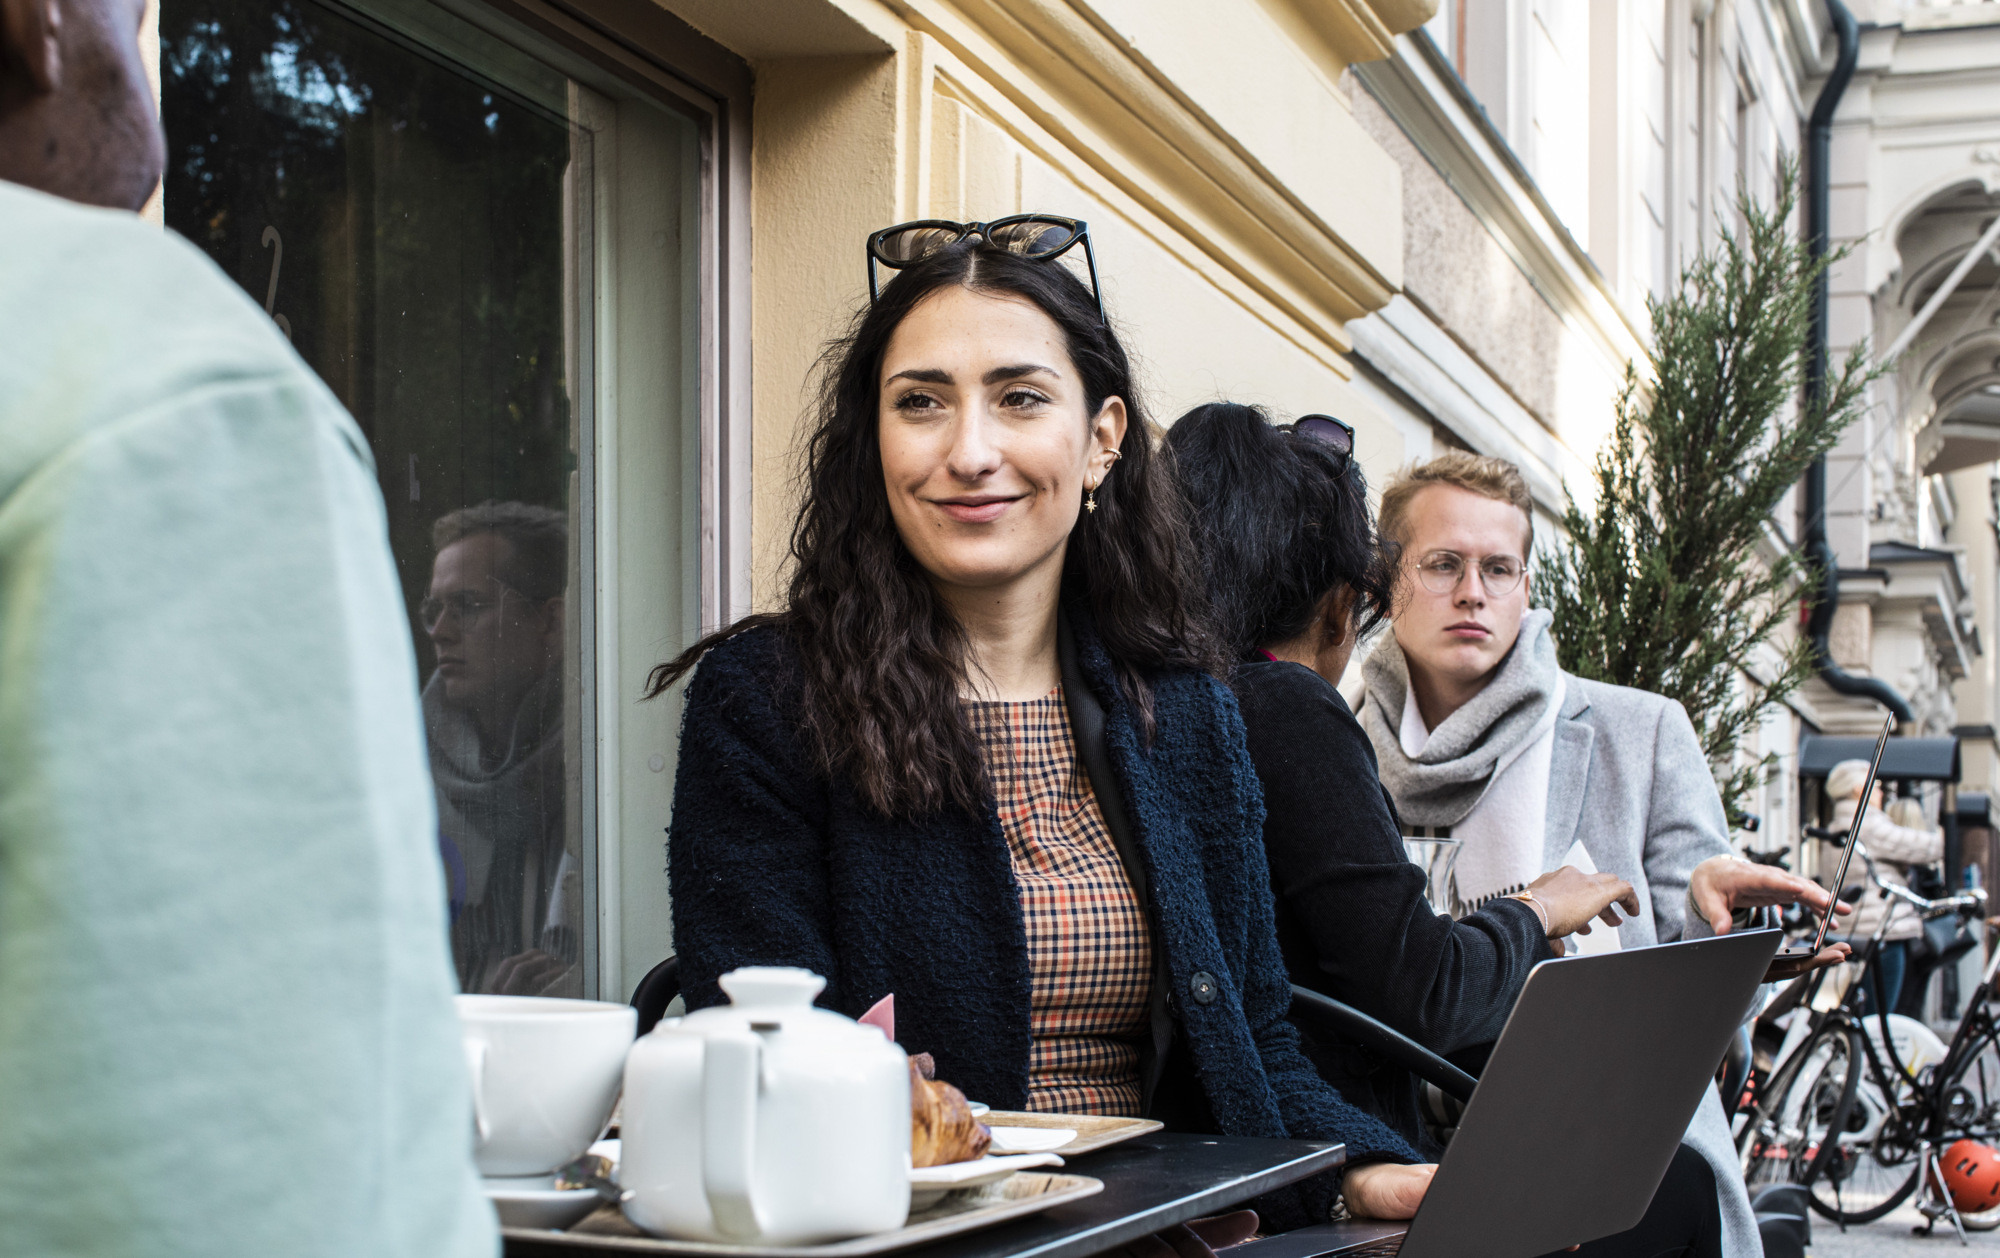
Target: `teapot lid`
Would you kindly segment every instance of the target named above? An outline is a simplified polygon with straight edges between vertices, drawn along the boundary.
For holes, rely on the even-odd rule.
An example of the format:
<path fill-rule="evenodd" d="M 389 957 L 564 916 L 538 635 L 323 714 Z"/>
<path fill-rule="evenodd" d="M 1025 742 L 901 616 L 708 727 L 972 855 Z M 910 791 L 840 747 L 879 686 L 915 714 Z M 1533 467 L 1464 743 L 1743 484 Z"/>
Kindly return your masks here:
<path fill-rule="evenodd" d="M 730 971 L 718 980 L 731 1003 L 709 1007 L 676 1019 L 663 1019 L 657 1030 L 699 1035 L 706 1031 L 749 1026 L 757 1030 L 782 1029 L 788 1033 L 857 1039 L 887 1046 L 892 1044 L 878 1026 L 864 1025 L 833 1010 L 820 1008 L 811 1003 L 826 986 L 825 978 L 806 969 L 795 967 L 751 966 Z"/>
<path fill-rule="evenodd" d="M 731 971 L 719 978 L 719 984 L 735 1007 L 809 1007 L 826 985 L 826 979 L 806 969 L 798 967 L 752 966 Z"/>

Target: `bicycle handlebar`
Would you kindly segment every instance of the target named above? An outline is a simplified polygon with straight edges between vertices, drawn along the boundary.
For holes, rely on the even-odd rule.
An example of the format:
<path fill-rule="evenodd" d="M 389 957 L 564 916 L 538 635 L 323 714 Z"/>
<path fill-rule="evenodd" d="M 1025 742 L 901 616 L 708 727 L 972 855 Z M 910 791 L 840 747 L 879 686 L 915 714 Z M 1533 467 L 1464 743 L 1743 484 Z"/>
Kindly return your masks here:
<path fill-rule="evenodd" d="M 1932 900 L 1917 895 L 1903 885 L 1882 881 L 1873 861 L 1864 851 L 1859 851 L 1868 867 L 1868 878 L 1886 895 L 1900 899 L 1927 915 L 1941 915 L 1948 912 L 1968 910 L 1983 910 L 1987 903 L 1987 892 L 1982 888 L 1974 887 L 1959 895 Z M 1807 825 L 1801 831 L 1808 837 L 1844 847 L 1848 833 Z M 1842 891 L 1842 898 L 1846 898 L 1859 888 L 1857 883 Z"/>
<path fill-rule="evenodd" d="M 1926 914 L 1939 914 L 1966 909 L 1983 909 L 1988 900 L 1984 888 L 1971 888 L 1964 894 L 1933 900 L 1919 896 L 1902 885 L 1884 881 L 1871 873 L 1873 880 L 1885 894 L 1904 901 Z"/>

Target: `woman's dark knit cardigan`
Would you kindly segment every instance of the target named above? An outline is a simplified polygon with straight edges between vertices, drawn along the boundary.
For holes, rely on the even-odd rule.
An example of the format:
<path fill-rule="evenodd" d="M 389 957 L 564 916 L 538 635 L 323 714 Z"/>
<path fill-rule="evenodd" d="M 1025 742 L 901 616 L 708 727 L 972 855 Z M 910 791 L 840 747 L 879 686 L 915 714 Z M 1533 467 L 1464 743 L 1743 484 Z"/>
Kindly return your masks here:
<path fill-rule="evenodd" d="M 853 1016 L 894 992 L 900 1043 L 934 1055 L 939 1075 L 999 1109 L 1023 1109 L 1028 1093 L 1030 970 L 1021 911 L 998 814 L 951 809 L 921 821 L 887 820 L 817 771 L 798 730 L 795 653 L 780 630 L 760 628 L 731 639 L 705 657 L 687 692 L 669 847 L 675 939 L 690 1008 L 719 1002 L 718 976 L 741 965 L 801 965 L 829 979 L 819 1003 Z M 1236 705 L 1227 688 L 1205 675 L 1171 674 L 1154 679 L 1156 739 L 1144 750 L 1109 659 L 1081 613 L 1072 611 L 1074 676 L 1103 709 L 1103 742 L 1119 799 L 1107 801 L 1107 814 L 1121 810 L 1141 856 L 1145 900 L 1167 984 L 1175 1055 L 1190 1063 L 1215 1132 L 1342 1141 L 1351 1161 L 1417 1161 L 1406 1142 L 1322 1081 L 1300 1052 L 1297 1031 L 1286 1020 L 1290 989 L 1273 928 L 1273 904 L 1261 841 L 1263 806 Z M 1293 1227 L 1325 1218 L 1335 1184 L 1324 1176 L 1258 1203 L 1272 1227 Z"/>

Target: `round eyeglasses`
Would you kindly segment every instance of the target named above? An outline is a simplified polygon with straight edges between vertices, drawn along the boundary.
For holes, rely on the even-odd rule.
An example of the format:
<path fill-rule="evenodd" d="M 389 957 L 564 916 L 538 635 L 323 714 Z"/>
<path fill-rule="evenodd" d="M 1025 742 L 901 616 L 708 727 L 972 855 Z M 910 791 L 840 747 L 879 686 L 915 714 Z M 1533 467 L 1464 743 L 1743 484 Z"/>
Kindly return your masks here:
<path fill-rule="evenodd" d="M 442 597 L 425 597 L 418 606 L 418 619 L 426 633 L 435 633 L 447 613 L 452 614 L 461 626 L 475 623 L 499 608 L 509 594 L 513 595 L 532 605 L 537 602 L 506 583 L 493 577 L 493 584 L 501 590 L 498 598 L 490 598 L 471 591 L 455 591 Z"/>
<path fill-rule="evenodd" d="M 1489 555 L 1470 565 L 1464 556 L 1448 550 L 1438 550 L 1424 555 L 1415 564 L 1416 573 L 1422 585 L 1433 594 L 1448 594 L 1454 592 L 1465 578 L 1469 567 L 1476 569 L 1479 580 L 1487 595 L 1497 597 L 1505 596 L 1519 587 L 1524 575 L 1522 560 L 1510 555 Z"/>
<path fill-rule="evenodd" d="M 1045 214 L 1024 214 L 983 222 L 959 222 L 947 220 L 918 220 L 882 229 L 870 235 L 866 243 L 871 301 L 879 300 L 880 290 L 875 266 L 904 269 L 968 238 L 979 237 L 996 248 L 1034 260 L 1051 262 L 1078 244 L 1083 244 L 1093 298 L 1096 302 L 1101 324 L 1107 323 L 1088 228 L 1085 221 Z"/>

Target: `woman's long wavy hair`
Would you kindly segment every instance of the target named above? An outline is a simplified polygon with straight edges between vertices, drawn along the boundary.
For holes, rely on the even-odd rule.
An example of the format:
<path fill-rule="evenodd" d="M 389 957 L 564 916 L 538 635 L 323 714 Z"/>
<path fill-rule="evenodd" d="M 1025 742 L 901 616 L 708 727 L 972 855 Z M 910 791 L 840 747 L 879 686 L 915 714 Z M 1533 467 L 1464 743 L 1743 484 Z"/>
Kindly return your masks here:
<path fill-rule="evenodd" d="M 864 803 L 885 816 L 916 819 L 951 805 L 977 810 L 988 797 L 978 748 L 960 703 L 969 679 L 966 636 L 901 538 L 891 516 L 879 446 L 879 375 L 895 328 L 927 297 L 950 286 L 1031 302 L 1061 328 L 1093 418 L 1110 396 L 1124 399 L 1129 423 L 1120 459 L 1096 490 L 1097 511 L 1077 514 L 1065 560 L 1065 595 L 1084 598 L 1145 741 L 1154 728 L 1150 675 L 1169 668 L 1221 674 L 1229 660 L 1204 618 L 1181 501 L 1136 390 L 1128 357 L 1085 286 L 1065 267 L 993 249 L 975 237 L 897 273 L 873 306 L 822 356 L 816 422 L 806 447 L 801 502 L 789 545 L 793 567 L 786 610 L 746 618 L 704 638 L 649 675 L 646 698 L 678 682 L 714 646 L 753 627 L 774 626 L 786 633 L 801 663 L 800 712 L 803 731 L 823 773 L 849 782 Z"/>

